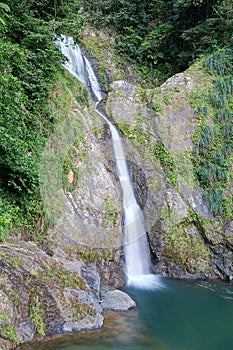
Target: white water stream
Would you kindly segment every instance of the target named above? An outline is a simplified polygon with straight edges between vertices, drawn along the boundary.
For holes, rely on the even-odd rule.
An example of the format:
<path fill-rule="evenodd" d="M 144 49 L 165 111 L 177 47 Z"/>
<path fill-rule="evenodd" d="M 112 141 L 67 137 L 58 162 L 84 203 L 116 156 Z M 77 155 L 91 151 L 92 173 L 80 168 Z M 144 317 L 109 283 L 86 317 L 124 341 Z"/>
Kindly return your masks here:
<path fill-rule="evenodd" d="M 108 124 L 111 132 L 114 154 L 116 163 L 117 173 L 122 188 L 123 198 L 124 219 L 123 232 L 123 241 L 126 266 L 126 271 L 128 279 L 128 285 L 132 285 L 143 288 L 150 288 L 155 287 L 159 283 L 156 279 L 155 275 L 150 274 L 150 255 L 149 246 L 146 233 L 143 214 L 136 200 L 130 177 L 125 154 L 123 147 L 121 138 L 117 129 L 108 119 L 104 112 L 98 106 L 102 98 L 101 90 L 96 77 L 90 63 L 82 53 L 78 45 L 74 43 L 73 38 L 62 35 L 56 42 L 60 47 L 61 51 L 69 60 L 63 65 L 69 72 L 82 82 L 91 93 L 93 98 L 96 102 L 96 111 Z"/>

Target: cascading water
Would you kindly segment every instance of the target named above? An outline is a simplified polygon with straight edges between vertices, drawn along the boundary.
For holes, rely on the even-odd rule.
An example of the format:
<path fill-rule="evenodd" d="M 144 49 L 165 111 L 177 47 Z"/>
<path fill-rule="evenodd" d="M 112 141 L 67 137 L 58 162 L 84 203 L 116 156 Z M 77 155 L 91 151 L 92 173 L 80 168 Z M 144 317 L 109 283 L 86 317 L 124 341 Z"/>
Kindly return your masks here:
<path fill-rule="evenodd" d="M 153 288 L 159 284 L 155 275 L 150 274 L 150 255 L 148 242 L 145 227 L 143 214 L 136 200 L 130 178 L 128 167 L 121 139 L 118 131 L 114 125 L 109 121 L 105 113 L 99 108 L 99 104 L 102 99 L 101 90 L 96 77 L 90 63 L 82 53 L 78 45 L 74 43 L 73 38 L 62 35 L 56 42 L 60 47 L 61 51 L 68 59 L 64 66 L 68 71 L 83 83 L 90 92 L 96 104 L 96 112 L 108 123 L 111 133 L 114 153 L 116 164 L 117 174 L 121 184 L 123 196 L 124 221 L 123 232 L 123 240 L 126 265 L 126 271 L 128 279 L 128 284 L 142 288 Z"/>
<path fill-rule="evenodd" d="M 154 276 L 150 274 L 150 258 L 149 247 L 146 234 L 143 214 L 140 208 L 137 204 L 130 178 L 125 155 L 120 135 L 115 127 L 107 118 L 103 112 L 99 110 L 97 105 L 96 111 L 100 115 L 107 121 L 111 132 L 113 147 L 116 164 L 117 174 L 122 188 L 123 198 L 124 220 L 123 231 L 124 249 L 126 264 L 126 271 L 128 278 L 128 284 L 137 284 L 138 281 L 142 287 L 142 282 L 145 281 L 145 276 Z"/>
<path fill-rule="evenodd" d="M 74 42 L 73 38 L 63 35 L 62 35 L 56 40 L 56 44 L 60 46 L 61 51 L 68 60 L 64 63 L 64 67 L 74 76 L 80 81 L 84 84 L 91 94 L 95 102 L 99 103 L 102 99 L 102 96 L 99 84 L 94 72 L 89 61 L 87 59 L 82 53 L 80 47 L 76 44 Z"/>

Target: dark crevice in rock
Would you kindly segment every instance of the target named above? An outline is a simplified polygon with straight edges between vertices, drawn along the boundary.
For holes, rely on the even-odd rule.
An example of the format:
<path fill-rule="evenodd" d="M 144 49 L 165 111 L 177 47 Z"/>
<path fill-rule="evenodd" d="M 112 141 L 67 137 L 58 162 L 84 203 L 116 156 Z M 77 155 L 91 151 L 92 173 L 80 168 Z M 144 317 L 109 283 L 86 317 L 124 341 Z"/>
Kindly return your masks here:
<path fill-rule="evenodd" d="M 104 96 L 108 93 L 109 87 L 110 83 L 111 85 L 112 80 L 109 76 L 107 71 L 104 68 L 100 62 L 94 57 L 92 53 L 91 53 L 83 47 L 82 46 L 81 50 L 90 63 L 95 74 L 99 83 L 101 90 Z M 89 87 L 91 91 L 91 83 Z"/>
<path fill-rule="evenodd" d="M 132 184 L 137 202 L 143 211 L 143 209 L 146 204 L 148 193 L 148 188 L 147 183 L 146 176 L 142 168 L 135 163 L 129 160 L 127 162 L 129 170 L 129 174 L 132 182 Z"/>

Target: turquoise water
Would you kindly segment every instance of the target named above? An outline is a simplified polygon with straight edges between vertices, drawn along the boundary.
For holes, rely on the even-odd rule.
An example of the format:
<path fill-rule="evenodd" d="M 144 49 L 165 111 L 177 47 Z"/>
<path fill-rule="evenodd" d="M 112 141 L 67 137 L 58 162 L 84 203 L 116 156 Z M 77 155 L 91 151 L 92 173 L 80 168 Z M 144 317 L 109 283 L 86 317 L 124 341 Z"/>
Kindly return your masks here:
<path fill-rule="evenodd" d="M 105 322 L 104 327 L 100 330 L 89 332 L 81 332 L 60 337 L 42 344 L 20 348 L 20 350 L 89 350 L 93 349 L 100 350 L 108 350 L 106 349 L 118 350 L 122 349 L 129 350 L 233 350 L 233 285 L 219 282 L 190 282 L 167 279 L 162 279 L 164 287 L 152 291 L 138 290 L 130 288 L 125 290 L 136 300 L 138 306 L 136 310 L 123 313 L 107 312 L 105 315 Z"/>

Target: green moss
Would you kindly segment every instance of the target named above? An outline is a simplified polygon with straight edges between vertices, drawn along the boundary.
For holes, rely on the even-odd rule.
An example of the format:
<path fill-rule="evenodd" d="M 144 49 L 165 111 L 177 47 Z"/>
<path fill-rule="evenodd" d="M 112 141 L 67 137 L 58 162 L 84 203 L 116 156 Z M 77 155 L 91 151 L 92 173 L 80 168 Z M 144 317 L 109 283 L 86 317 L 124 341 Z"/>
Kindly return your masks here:
<path fill-rule="evenodd" d="M 211 219 L 205 218 L 204 219 L 201 215 L 197 215 L 198 220 L 200 224 L 204 231 L 208 231 L 210 228 L 214 235 L 215 234 L 222 234 L 223 232 L 224 226 L 223 222 Z"/>
<path fill-rule="evenodd" d="M 77 169 L 74 165 L 78 155 L 80 160 L 85 160 L 87 152 L 84 151 L 85 147 L 85 139 L 83 131 L 84 129 L 84 123 L 82 118 L 77 112 L 77 105 L 75 101 L 77 101 L 81 107 L 88 107 L 91 105 L 90 101 L 90 97 L 88 92 L 84 86 L 74 77 L 64 70 L 60 74 L 54 93 L 54 96 L 50 104 L 52 110 L 52 114 L 58 119 L 60 123 L 65 120 L 68 120 L 73 110 L 76 114 L 76 120 L 80 123 L 80 128 L 75 129 L 76 134 L 75 136 L 76 138 L 73 146 L 68 151 L 63 164 L 62 180 L 64 189 L 68 191 L 71 191 L 76 188 L 78 184 L 79 174 Z M 71 169 L 74 175 L 74 181 L 71 185 L 68 180 L 67 176 Z M 79 150 L 81 145 L 84 150 L 77 155 L 75 147 Z M 59 140 L 60 142 L 63 140 Z"/>
<path fill-rule="evenodd" d="M 42 308 L 41 307 L 41 303 L 38 301 L 32 300 L 30 306 L 30 311 L 29 316 L 31 321 L 34 325 L 36 327 L 37 331 L 40 336 L 45 336 L 45 325 L 43 320 L 44 312 Z"/>
<path fill-rule="evenodd" d="M 169 150 L 164 145 L 161 140 L 156 141 L 154 146 L 154 140 L 151 136 L 151 125 L 147 124 L 142 115 L 138 114 L 136 124 L 134 125 L 129 124 L 127 121 L 119 121 L 118 126 L 124 137 L 133 142 L 133 146 L 138 148 L 143 154 L 144 160 L 146 159 L 154 163 L 158 160 L 163 170 L 165 175 L 171 182 L 176 189 L 177 187 L 177 183 L 178 173 L 176 165 L 174 160 Z"/>
<path fill-rule="evenodd" d="M 8 320 L 8 319 L 10 316 L 10 314 L 0 314 L 0 321 L 1 323 L 7 320 Z"/>
<path fill-rule="evenodd" d="M 40 273 L 38 277 L 44 284 L 46 284 L 50 283 L 49 280 L 53 280 L 56 284 L 60 286 L 60 288 L 73 288 L 83 290 L 87 290 L 87 288 L 85 280 L 81 277 L 75 275 L 68 271 L 64 269 L 60 266 L 55 266 L 57 265 L 53 264 L 52 268 L 47 270 L 45 274 L 45 272 Z"/>
<path fill-rule="evenodd" d="M 104 54 L 106 46 L 104 42 L 100 40 L 101 39 L 97 36 L 93 37 L 88 36 L 83 43 L 85 47 L 90 53 L 94 57 L 95 57 L 100 60 L 101 60 L 104 58 Z"/>
<path fill-rule="evenodd" d="M 163 111 L 163 107 L 159 101 L 153 100 L 153 104 L 152 107 L 156 114 L 161 114 Z"/>
<path fill-rule="evenodd" d="M 118 223 L 120 215 L 119 210 L 119 208 L 115 207 L 115 203 L 114 199 L 109 196 L 106 196 L 104 200 L 104 204 L 102 210 L 103 208 L 105 219 L 105 226 L 109 226 L 109 224 L 113 224 L 114 227 L 117 223 Z"/>
<path fill-rule="evenodd" d="M 124 137 L 135 142 L 135 143 L 140 145 L 144 145 L 148 143 L 150 139 L 150 135 L 143 130 L 140 122 L 134 125 L 132 125 L 126 121 L 119 121 L 118 126 Z"/>
<path fill-rule="evenodd" d="M 69 114 L 73 107 L 75 106 L 74 99 L 76 99 L 79 104 L 84 107 L 86 106 L 90 106 L 91 100 L 89 93 L 82 83 L 80 83 L 77 79 L 64 69 L 64 70 L 60 72 L 57 76 L 57 82 L 54 91 L 53 99 L 51 101 L 51 107 L 57 115 L 56 119 L 58 116 L 60 121 L 65 119 L 63 113 L 65 112 L 66 115 Z M 65 107 L 65 109 L 62 108 Z M 61 108 L 61 110 L 58 109 Z"/>
<path fill-rule="evenodd" d="M 15 342 L 13 343 L 18 343 L 19 341 L 17 336 L 16 331 L 13 325 L 6 325 L 5 327 L 4 325 L 2 329 L 0 329 L 0 335 L 1 337 L 9 339 L 9 340 Z"/>
<path fill-rule="evenodd" d="M 204 266 L 206 270 L 205 273 L 209 269 L 210 253 L 201 238 L 196 236 L 188 236 L 186 232 L 185 227 L 181 228 L 176 228 L 172 231 L 168 232 L 164 235 L 164 240 L 166 245 L 165 248 L 166 255 L 172 259 L 175 264 L 182 264 L 187 272 L 197 272 Z"/>
<path fill-rule="evenodd" d="M 79 180 L 80 174 L 75 164 L 78 158 L 81 162 L 85 162 L 87 159 L 87 151 L 85 150 L 81 151 L 77 154 L 76 147 L 73 147 L 69 149 L 64 161 L 63 165 L 62 178 L 63 187 L 65 191 L 67 191 L 71 192 L 75 190 L 75 188 L 77 188 L 79 184 Z M 84 139 L 82 134 L 80 134 L 77 139 L 75 145 L 79 144 L 78 148 L 77 149 L 79 149 L 80 145 L 81 144 L 83 139 Z M 70 172 L 71 171 L 72 171 L 73 177 L 73 181 L 71 184 L 69 181 L 68 176 Z"/>
<path fill-rule="evenodd" d="M 99 81 L 100 85 L 102 85 L 104 88 L 107 93 L 109 89 L 108 81 L 107 83 L 107 77 L 104 69 L 103 66 L 99 65 L 98 68 L 99 77 Z"/>
<path fill-rule="evenodd" d="M 24 264 L 23 260 L 16 256 L 12 258 L 12 262 L 17 265 L 19 266 L 23 266 Z"/>
<path fill-rule="evenodd" d="M 29 273 L 31 277 L 36 277 L 37 276 L 37 272 L 36 271 L 32 269 L 32 271 L 31 269 Z"/>
<path fill-rule="evenodd" d="M 72 305 L 73 317 L 73 321 L 76 322 L 80 320 L 81 320 L 87 316 L 96 316 L 96 310 L 91 306 L 87 304 L 78 302 L 80 303 L 73 303 Z"/>
<path fill-rule="evenodd" d="M 165 254 L 177 265 L 181 264 L 184 270 L 191 273 L 196 273 L 201 271 L 208 273 L 210 269 L 211 254 L 208 248 L 205 244 L 205 237 L 203 237 L 203 228 L 199 224 L 197 215 L 192 208 L 189 208 L 189 213 L 185 218 L 181 218 L 169 210 L 167 206 L 164 206 L 161 211 L 160 220 L 165 220 L 166 224 L 166 229 L 161 231 L 165 244 Z"/>
<path fill-rule="evenodd" d="M 21 302 L 20 299 L 20 293 L 19 291 L 15 289 L 11 289 L 10 294 L 9 292 L 9 297 L 12 302 L 15 306 L 16 308 L 20 307 Z"/>
<path fill-rule="evenodd" d="M 177 188 L 177 180 L 178 174 L 175 163 L 171 154 L 169 151 L 162 142 L 163 141 L 158 140 L 155 145 L 154 148 L 154 153 L 157 158 L 158 158 L 163 169 L 166 177 L 170 180 L 174 187 Z"/>
<path fill-rule="evenodd" d="M 89 247 L 81 246 L 83 247 L 80 246 L 77 253 L 77 259 L 80 260 L 80 259 L 84 261 L 85 263 L 94 262 L 97 264 L 103 259 L 107 260 L 114 260 L 114 252 L 110 250 L 103 248 L 99 248 L 95 250 L 91 250 Z"/>
<path fill-rule="evenodd" d="M 125 79 L 126 75 L 125 69 L 125 61 L 118 55 L 114 54 L 114 45 L 115 45 L 113 36 L 110 36 L 102 31 L 99 36 L 94 30 L 92 33 L 88 33 L 83 42 L 84 47 L 88 50 L 90 56 L 94 58 L 99 62 L 101 62 L 101 66 L 102 66 L 101 70 L 104 69 L 111 73 L 111 77 L 115 80 L 120 80 Z M 108 86 L 104 84 L 104 85 L 108 92 Z M 102 72 L 99 72 L 101 77 Z M 92 30 L 89 28 L 90 32 Z M 104 79 L 105 82 L 105 76 Z"/>
<path fill-rule="evenodd" d="M 171 94 L 165 94 L 163 97 L 163 102 L 167 105 L 171 105 L 172 103 L 172 98 Z"/>
<path fill-rule="evenodd" d="M 92 131 L 97 138 L 102 139 L 103 139 L 105 135 L 105 131 L 103 127 L 101 128 L 97 126 L 93 126 L 92 129 Z"/>
<path fill-rule="evenodd" d="M 182 91 L 180 86 L 176 86 L 172 89 L 172 93 L 179 92 L 181 92 Z"/>

